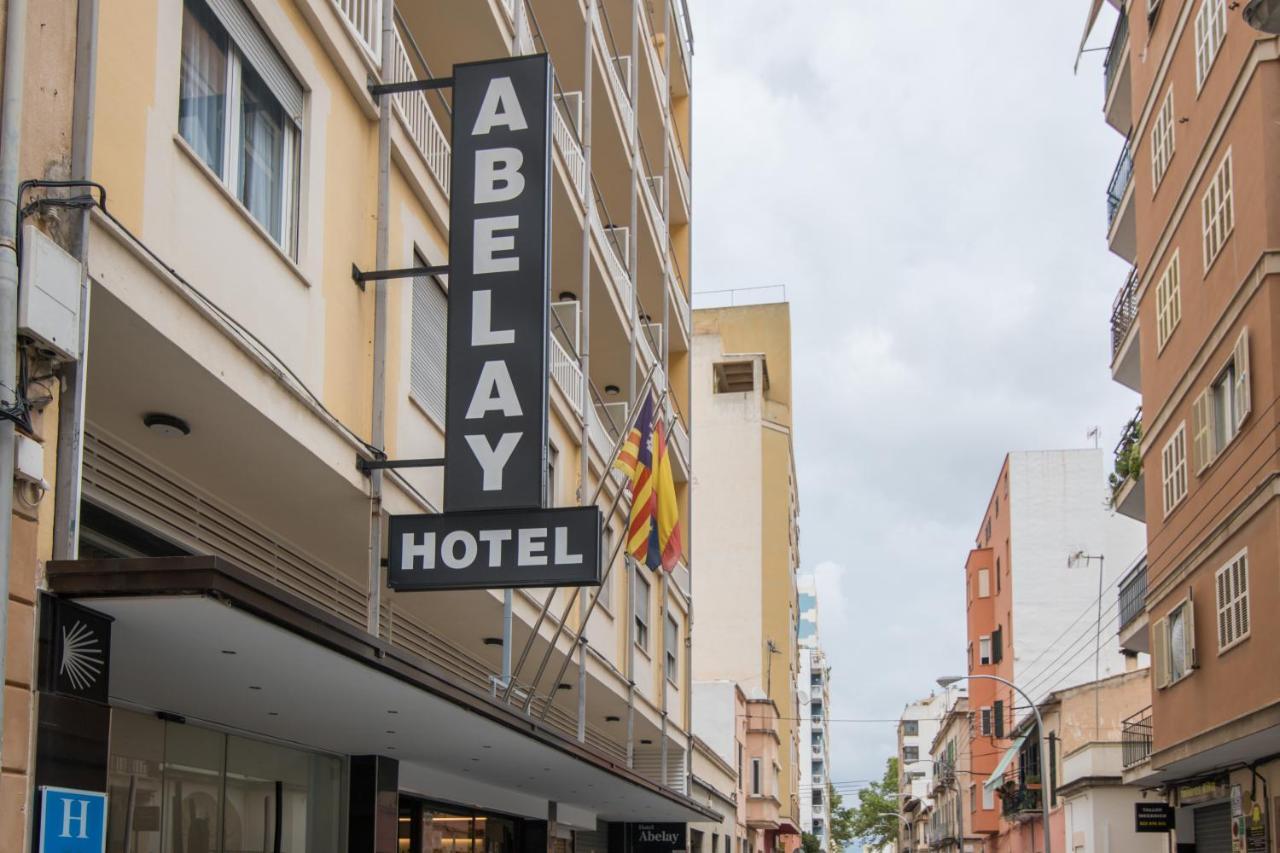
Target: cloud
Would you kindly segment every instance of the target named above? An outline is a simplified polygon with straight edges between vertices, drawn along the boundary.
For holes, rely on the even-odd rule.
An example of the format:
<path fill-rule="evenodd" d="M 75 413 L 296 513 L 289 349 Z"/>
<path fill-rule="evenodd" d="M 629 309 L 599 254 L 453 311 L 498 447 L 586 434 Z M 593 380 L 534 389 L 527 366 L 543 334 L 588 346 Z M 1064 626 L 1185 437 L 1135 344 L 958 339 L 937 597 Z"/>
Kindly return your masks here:
<path fill-rule="evenodd" d="M 1079 77 L 1070 72 L 1086 9 L 1084 3 L 886 3 L 867 0 L 694 0 L 695 290 L 784 284 L 792 306 L 796 434 L 803 558 L 819 584 L 822 638 L 833 667 L 833 718 L 896 719 L 904 704 L 931 691 L 936 677 L 964 666 L 962 567 L 1003 456 L 1009 450 L 1083 446 L 1090 426 L 1114 441 L 1137 399 L 1109 380 L 1108 317 L 1127 268 L 1105 248 L 1105 188 L 1123 140 L 1102 122 L 1101 53 L 1086 54 Z M 878 778 L 895 742 L 893 723 L 834 722 L 831 739 L 835 781 Z M 1105 43 L 1111 23 L 1102 21 L 1093 40 Z"/>

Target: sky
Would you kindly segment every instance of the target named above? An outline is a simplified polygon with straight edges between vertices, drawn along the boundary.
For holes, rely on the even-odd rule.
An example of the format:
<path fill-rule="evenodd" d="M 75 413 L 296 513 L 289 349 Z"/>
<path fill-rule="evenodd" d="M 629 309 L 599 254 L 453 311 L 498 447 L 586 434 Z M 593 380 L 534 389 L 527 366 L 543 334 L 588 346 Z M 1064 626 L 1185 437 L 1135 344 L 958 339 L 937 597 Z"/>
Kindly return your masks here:
<path fill-rule="evenodd" d="M 694 34 L 694 291 L 783 285 L 791 307 L 795 375 L 795 447 L 800 495 L 802 571 L 817 574 L 821 640 L 832 665 L 832 778 L 837 784 L 879 778 L 896 745 L 895 724 L 841 721 L 897 718 L 906 703 L 929 693 L 939 675 L 965 672 L 963 566 L 1006 451 L 1093 446 L 1089 428 L 1101 427 L 1101 447 L 1112 448 L 1138 397 L 1110 380 L 1109 316 L 1128 267 L 1106 249 L 1105 190 L 1124 140 L 1103 122 L 1103 52 L 1085 53 L 1077 75 L 1071 71 L 1088 6 L 1086 0 L 991 3 L 957 0 L 690 0 Z M 1105 48 L 1115 15 L 1107 8 L 1089 43 Z M 724 298 L 695 296 L 695 307 Z"/>

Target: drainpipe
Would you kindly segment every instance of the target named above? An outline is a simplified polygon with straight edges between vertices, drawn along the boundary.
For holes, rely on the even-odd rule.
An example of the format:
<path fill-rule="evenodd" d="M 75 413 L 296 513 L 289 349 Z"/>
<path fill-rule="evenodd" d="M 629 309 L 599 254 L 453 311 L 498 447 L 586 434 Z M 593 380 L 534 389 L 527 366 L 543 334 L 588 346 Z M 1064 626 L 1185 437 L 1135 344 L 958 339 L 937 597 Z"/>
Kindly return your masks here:
<path fill-rule="evenodd" d="M 380 450 L 385 450 L 385 433 L 388 283 L 380 280 L 375 285 L 371 444 Z M 390 163 L 392 95 L 383 95 L 379 100 L 377 219 L 375 255 L 375 268 L 380 270 L 389 268 Z M 382 518 L 383 472 L 374 469 L 370 474 L 370 517 L 367 622 L 368 631 L 376 637 L 379 633 L 381 588 Z M 390 82 L 394 69 L 394 0 L 382 0 L 382 37 L 381 78 L 383 82 Z"/>
<path fill-rule="evenodd" d="M 84 434 L 86 378 L 89 339 L 90 285 L 87 267 L 88 244 L 91 214 L 86 210 L 79 213 L 79 227 L 72 240 L 71 253 L 85 266 L 80 301 L 79 360 L 63 367 L 56 444 L 56 482 L 54 496 L 54 525 L 52 553 L 54 559 L 76 559 L 78 551 Z M 96 83 L 96 50 L 99 0 L 79 0 L 77 14 L 75 87 L 72 126 L 72 152 L 71 179 L 86 180 L 90 177 L 94 120 L 93 108 Z"/>
<path fill-rule="evenodd" d="M 0 402 L 9 407 L 17 402 L 17 370 L 16 325 L 18 266 L 16 247 L 17 196 L 19 179 L 27 12 L 27 0 L 9 0 L 5 34 L 4 74 L 0 126 Z M 6 661 L 14 465 L 15 424 L 12 419 L 0 419 L 0 684 L 4 683 Z M 0 728 L 4 720 L 3 691 L 0 691 Z"/>
<path fill-rule="evenodd" d="M 586 24 L 584 38 L 584 79 L 582 93 L 582 115 L 578 132 L 584 162 L 583 233 L 581 252 L 581 287 L 582 293 L 579 350 L 582 379 L 583 420 L 581 438 L 579 503 L 583 503 L 590 492 L 590 424 L 595 415 L 590 376 L 591 268 L 590 247 L 592 238 L 591 223 L 595 205 L 591 179 L 592 172 L 591 117 L 592 106 L 593 52 L 592 48 L 594 3 L 588 0 L 586 12 Z M 605 525 L 609 524 L 612 518 L 605 518 Z"/>

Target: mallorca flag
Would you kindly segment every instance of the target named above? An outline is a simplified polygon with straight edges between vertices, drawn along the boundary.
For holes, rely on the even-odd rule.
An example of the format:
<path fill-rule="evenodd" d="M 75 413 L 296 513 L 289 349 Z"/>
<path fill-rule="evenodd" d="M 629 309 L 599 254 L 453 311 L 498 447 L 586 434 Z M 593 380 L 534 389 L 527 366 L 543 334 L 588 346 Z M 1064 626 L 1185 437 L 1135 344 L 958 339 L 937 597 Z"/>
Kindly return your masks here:
<path fill-rule="evenodd" d="M 678 507 L 663 426 L 659 418 L 655 420 L 653 398 L 647 394 L 637 418 L 621 449 L 615 465 L 629 477 L 632 501 L 626 545 L 627 552 L 654 571 L 660 567 L 671 572 L 682 553 Z"/>

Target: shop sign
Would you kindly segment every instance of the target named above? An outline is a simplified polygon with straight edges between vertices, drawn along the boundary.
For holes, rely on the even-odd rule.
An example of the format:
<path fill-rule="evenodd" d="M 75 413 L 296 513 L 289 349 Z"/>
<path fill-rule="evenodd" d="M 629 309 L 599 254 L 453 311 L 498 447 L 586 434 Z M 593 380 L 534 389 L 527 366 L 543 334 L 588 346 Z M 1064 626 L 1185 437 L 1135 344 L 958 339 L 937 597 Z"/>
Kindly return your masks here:
<path fill-rule="evenodd" d="M 111 629 L 111 617 L 70 601 L 50 595 L 41 595 L 41 662 L 43 689 L 49 692 L 102 704 L 108 703 Z"/>
<path fill-rule="evenodd" d="M 1244 848 L 1245 853 L 1267 853 L 1270 849 L 1267 828 L 1268 823 L 1265 808 L 1265 801 L 1246 798 L 1244 805 L 1243 814 L 1240 819 L 1243 824 Z"/>
<path fill-rule="evenodd" d="M 533 510 L 515 510 L 393 516 L 389 518 L 388 581 L 391 588 L 399 591 L 456 589 L 599 585 L 601 560 L 600 550 L 602 517 L 598 506 Z"/>
<path fill-rule="evenodd" d="M 1135 832 L 1140 833 L 1147 833 L 1168 832 L 1175 829 L 1176 820 L 1174 808 L 1166 803 L 1146 802 L 1135 802 Z"/>
<path fill-rule="evenodd" d="M 550 279 L 551 69 L 548 55 L 539 55 L 454 65 L 453 93 L 444 508 L 450 511 L 544 506 L 548 412 L 548 332 Z"/>
<path fill-rule="evenodd" d="M 682 823 L 631 823 L 631 853 L 669 853 L 674 850 L 686 850 L 687 825 Z"/>
<path fill-rule="evenodd" d="M 41 801 L 38 853 L 104 853 L 106 838 L 107 795 L 103 793 L 45 786 L 40 787 Z"/>
<path fill-rule="evenodd" d="M 1179 805 L 1189 805 L 1227 797 L 1230 791 L 1227 777 L 1217 778 L 1194 783 L 1179 785 L 1177 789 Z"/>

